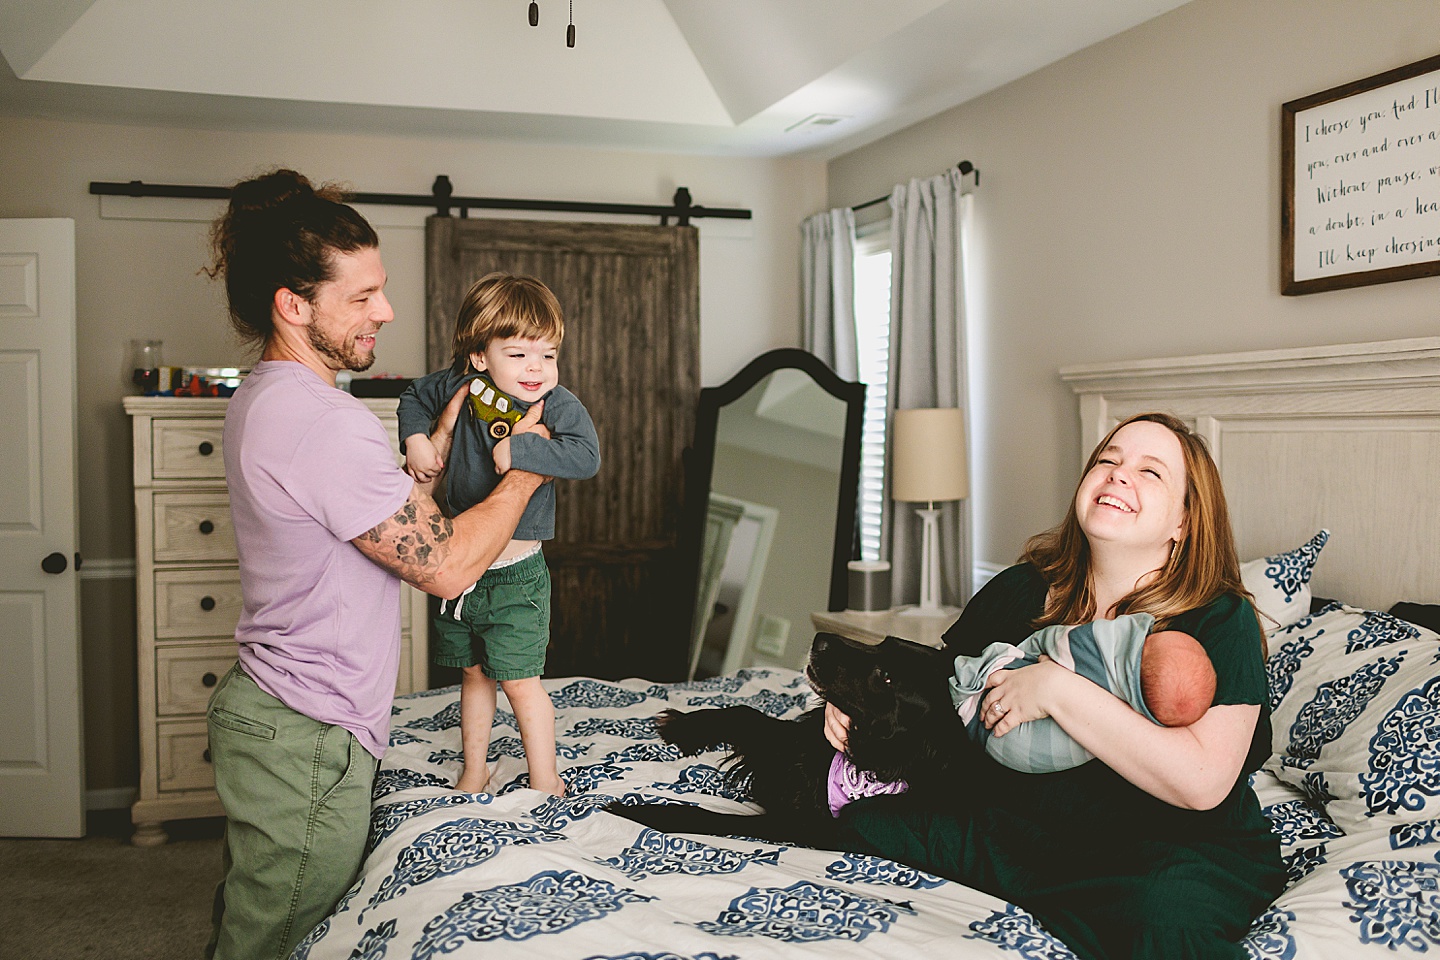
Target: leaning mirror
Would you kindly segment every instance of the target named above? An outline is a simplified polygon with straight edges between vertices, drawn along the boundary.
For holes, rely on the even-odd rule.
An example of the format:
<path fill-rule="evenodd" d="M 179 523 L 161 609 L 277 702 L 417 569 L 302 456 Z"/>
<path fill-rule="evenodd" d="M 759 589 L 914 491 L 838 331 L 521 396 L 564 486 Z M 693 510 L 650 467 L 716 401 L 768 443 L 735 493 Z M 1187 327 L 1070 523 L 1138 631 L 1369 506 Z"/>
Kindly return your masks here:
<path fill-rule="evenodd" d="M 695 679 L 760 664 L 800 667 L 809 648 L 811 612 L 845 607 L 846 567 L 856 544 L 856 502 L 864 385 L 842 380 L 814 355 L 799 349 L 779 349 L 760 356 L 722 386 L 702 389 L 696 413 L 696 440 L 688 473 L 683 548 L 693 576 L 692 624 L 689 639 L 688 677 Z"/>

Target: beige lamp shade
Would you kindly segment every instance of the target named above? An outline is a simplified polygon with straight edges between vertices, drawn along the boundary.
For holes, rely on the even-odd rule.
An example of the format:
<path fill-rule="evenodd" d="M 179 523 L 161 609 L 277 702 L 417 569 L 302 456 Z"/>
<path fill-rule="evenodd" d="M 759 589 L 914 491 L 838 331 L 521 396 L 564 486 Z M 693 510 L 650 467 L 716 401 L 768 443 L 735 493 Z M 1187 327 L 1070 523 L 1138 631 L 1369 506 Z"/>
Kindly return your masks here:
<path fill-rule="evenodd" d="M 892 498 L 897 501 L 912 502 L 952 501 L 967 498 L 969 493 L 967 460 L 963 411 L 957 408 L 896 409 L 892 425 Z"/>

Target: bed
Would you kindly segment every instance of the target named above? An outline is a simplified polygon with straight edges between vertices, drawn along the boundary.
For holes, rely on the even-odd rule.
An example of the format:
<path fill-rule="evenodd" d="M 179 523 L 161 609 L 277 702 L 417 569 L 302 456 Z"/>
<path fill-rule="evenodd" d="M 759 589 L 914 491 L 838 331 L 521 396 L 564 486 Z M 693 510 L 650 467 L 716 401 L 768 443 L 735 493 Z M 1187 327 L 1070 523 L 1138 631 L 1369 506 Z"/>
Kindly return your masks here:
<path fill-rule="evenodd" d="M 1084 450 L 1120 417 L 1146 409 L 1169 409 L 1206 434 L 1224 476 L 1249 585 L 1268 621 L 1275 752 L 1252 783 L 1283 844 L 1289 888 L 1255 924 L 1243 946 L 1251 957 L 1324 960 L 1440 950 L 1440 637 L 1429 627 L 1440 599 L 1440 500 L 1430 492 L 1440 469 L 1440 337 L 1414 340 L 1068 368 L 1060 374 L 1079 397 Z M 741 812 L 750 806 L 723 787 L 716 753 L 684 758 L 657 738 L 651 718 L 662 709 L 746 703 L 781 718 L 797 715 L 813 702 L 802 675 L 786 670 L 743 670 L 723 677 L 675 685 L 571 678 L 545 681 L 556 707 L 559 757 L 570 795 L 558 800 L 527 789 L 517 729 L 502 700 L 492 747 L 494 794 L 460 795 L 449 788 L 459 770 L 458 695 L 454 687 L 397 699 L 390 746 L 376 782 L 369 857 L 358 884 L 296 950 L 295 959 L 526 956 L 587 960 L 603 958 L 987 957 L 1063 958 L 1072 955 L 1016 906 L 886 860 L 727 838 L 664 835 L 602 811 L 610 800 L 642 797 Z"/>

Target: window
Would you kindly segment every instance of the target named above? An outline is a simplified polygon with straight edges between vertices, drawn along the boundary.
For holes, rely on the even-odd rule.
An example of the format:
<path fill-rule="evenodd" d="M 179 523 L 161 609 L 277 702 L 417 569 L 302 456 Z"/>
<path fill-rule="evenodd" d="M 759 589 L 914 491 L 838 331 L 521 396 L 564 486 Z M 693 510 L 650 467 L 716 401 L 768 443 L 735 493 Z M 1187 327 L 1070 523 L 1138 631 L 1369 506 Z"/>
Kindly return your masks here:
<path fill-rule="evenodd" d="M 886 402 L 888 382 L 890 320 L 891 264 L 889 223 L 887 219 L 857 229 L 854 276 L 859 378 L 867 385 L 862 426 L 859 495 L 861 559 L 871 560 L 880 559 L 881 518 L 883 508 L 886 453 Z"/>

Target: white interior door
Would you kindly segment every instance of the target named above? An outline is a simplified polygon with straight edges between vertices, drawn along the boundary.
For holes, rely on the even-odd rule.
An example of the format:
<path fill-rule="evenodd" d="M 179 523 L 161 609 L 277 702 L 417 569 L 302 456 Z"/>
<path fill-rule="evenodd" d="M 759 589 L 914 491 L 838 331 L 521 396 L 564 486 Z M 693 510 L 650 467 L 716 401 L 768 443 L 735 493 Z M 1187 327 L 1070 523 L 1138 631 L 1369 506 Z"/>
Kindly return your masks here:
<path fill-rule="evenodd" d="M 0 219 L 0 411 L 0 557 L 0 736 L 0 836 L 78 837 L 84 834 L 84 794 L 76 556 L 77 552 L 74 225 L 69 219 Z"/>

